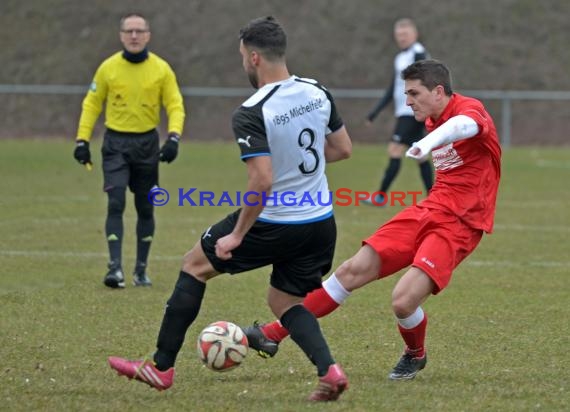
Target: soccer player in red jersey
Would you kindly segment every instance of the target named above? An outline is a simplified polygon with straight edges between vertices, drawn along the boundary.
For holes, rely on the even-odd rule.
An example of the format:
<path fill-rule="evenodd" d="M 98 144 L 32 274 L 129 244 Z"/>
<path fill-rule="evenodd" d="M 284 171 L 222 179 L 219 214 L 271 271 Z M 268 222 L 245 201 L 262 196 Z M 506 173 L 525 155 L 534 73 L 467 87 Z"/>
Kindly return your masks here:
<path fill-rule="evenodd" d="M 419 160 L 425 159 L 431 153 L 436 174 L 435 184 L 425 200 L 400 212 L 364 241 L 359 251 L 344 263 L 323 283 L 322 287 L 306 296 L 304 306 L 318 317 L 329 314 L 345 301 L 353 291 L 375 280 L 386 277 L 410 266 L 395 286 L 392 295 L 392 306 L 405 347 L 402 357 L 389 375 L 389 379 L 400 380 L 413 379 L 419 371 L 425 367 L 427 359 L 425 344 L 427 317 L 421 306 L 431 294 L 436 295 L 448 285 L 454 269 L 476 248 L 485 232 L 492 232 L 500 173 L 501 150 L 493 120 L 480 101 L 452 92 L 450 70 L 442 63 L 435 60 L 423 60 L 411 64 L 401 73 L 405 83 L 406 102 L 412 109 L 417 120 L 424 121 L 429 133 L 406 152 L 406 156 Z M 279 342 L 289 334 L 277 320 L 271 323 L 246 328 L 249 345 L 261 355 L 267 357 L 275 355 Z"/>

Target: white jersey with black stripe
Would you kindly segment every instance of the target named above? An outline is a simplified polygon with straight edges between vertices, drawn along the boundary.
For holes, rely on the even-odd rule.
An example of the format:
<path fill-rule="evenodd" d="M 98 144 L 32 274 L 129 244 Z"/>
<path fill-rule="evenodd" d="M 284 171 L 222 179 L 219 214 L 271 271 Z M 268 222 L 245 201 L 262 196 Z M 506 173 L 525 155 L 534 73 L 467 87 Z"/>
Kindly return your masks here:
<path fill-rule="evenodd" d="M 241 151 L 242 160 L 256 156 L 271 156 L 273 177 L 272 191 L 258 220 L 275 223 L 299 224 L 325 219 L 332 215 L 332 202 L 325 173 L 325 158 L 324 149 L 326 136 L 343 126 L 330 93 L 314 80 L 292 76 L 285 80 L 265 85 L 249 98 L 234 112 L 232 123 L 234 134 Z"/>
<path fill-rule="evenodd" d="M 413 44 L 413 45 L 397 54 L 394 59 L 394 69 L 395 73 L 393 95 L 395 117 L 406 116 L 414 116 L 412 109 L 406 105 L 405 82 L 401 76 L 402 71 L 416 61 L 428 58 L 429 56 L 427 51 L 421 43 L 417 42 Z"/>

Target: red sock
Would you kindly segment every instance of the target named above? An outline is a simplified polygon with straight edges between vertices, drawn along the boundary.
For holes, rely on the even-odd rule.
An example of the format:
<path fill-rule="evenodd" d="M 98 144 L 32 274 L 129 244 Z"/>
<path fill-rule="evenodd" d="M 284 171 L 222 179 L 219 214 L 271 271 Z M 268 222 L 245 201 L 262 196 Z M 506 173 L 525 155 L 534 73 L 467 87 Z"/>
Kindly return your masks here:
<path fill-rule="evenodd" d="M 398 328 L 403 339 L 407 346 L 406 352 L 413 354 L 415 358 L 416 357 L 423 357 L 425 354 L 425 348 L 424 346 L 426 334 L 427 316 L 424 312 L 424 317 L 422 321 L 418 325 L 413 328 L 409 329 L 403 328 L 398 322 Z"/>
<path fill-rule="evenodd" d="M 276 320 L 275 321 L 265 324 L 261 327 L 262 333 L 269 339 L 277 342 L 281 342 L 284 338 L 288 336 L 289 334 L 288 330 L 281 325 L 280 321 Z"/>
<path fill-rule="evenodd" d="M 318 318 L 325 316 L 335 310 L 340 305 L 335 301 L 334 301 L 326 291 L 321 287 L 308 294 L 304 300 L 303 305 Z M 287 329 L 283 327 L 279 321 L 273 321 L 262 326 L 261 329 L 264 335 L 269 339 L 280 342 L 290 334 Z"/>
<path fill-rule="evenodd" d="M 304 300 L 303 305 L 318 318 L 325 316 L 332 312 L 340 306 L 337 302 L 333 300 L 329 294 L 322 287 L 315 290 L 308 294 Z"/>

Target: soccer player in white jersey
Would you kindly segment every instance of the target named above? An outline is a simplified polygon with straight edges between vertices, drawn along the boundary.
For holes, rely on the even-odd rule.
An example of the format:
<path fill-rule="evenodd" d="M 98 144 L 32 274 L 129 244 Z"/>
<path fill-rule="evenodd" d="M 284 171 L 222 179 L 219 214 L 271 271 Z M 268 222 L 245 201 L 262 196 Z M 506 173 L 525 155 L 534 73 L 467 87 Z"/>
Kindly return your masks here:
<path fill-rule="evenodd" d="M 236 274 L 272 264 L 268 299 L 269 307 L 288 329 L 292 338 L 316 366 L 320 382 L 308 398 L 314 401 L 336 400 L 348 386 L 347 378 L 332 356 L 315 316 L 302 305 L 304 297 L 310 292 L 320 287 L 322 278 L 331 268 L 336 239 L 336 228 L 331 201 L 325 198 L 329 193 L 324 164 L 347 158 L 351 155 L 351 141 L 329 92 L 315 81 L 290 75 L 285 61 L 286 33 L 272 16 L 253 20 L 240 31 L 240 49 L 244 69 L 257 92 L 240 106 L 233 115 L 233 130 L 248 172 L 247 193 L 243 207 L 207 229 L 200 239 L 184 257 L 183 265 L 173 293 L 168 301 L 157 343 L 157 349 L 152 360 L 131 361 L 116 357 L 109 357 L 110 366 L 122 375 L 142 381 L 159 390 L 167 389 L 173 383 L 175 359 L 182 346 L 186 332 L 198 314 L 208 280 L 222 273 Z M 299 199 L 292 207 L 282 203 L 291 204 L 295 194 Z"/>
<path fill-rule="evenodd" d="M 394 25 L 394 40 L 401 51 L 394 56 L 393 66 L 394 70 L 392 80 L 384 95 L 367 116 L 366 124 L 369 125 L 390 102 L 394 102 L 394 114 L 396 118 L 396 122 L 392 136 L 387 148 L 389 161 L 379 185 L 379 194 L 373 199 L 367 199 L 364 203 L 376 206 L 384 206 L 388 197 L 381 194 L 386 193 L 399 172 L 403 155 L 407 149 L 424 136 L 424 123 L 415 119 L 413 111 L 406 103 L 406 97 L 404 87 L 404 81 L 401 76 L 403 70 L 414 62 L 428 58 L 429 54 L 423 44 L 418 41 L 418 30 L 414 21 L 408 18 L 403 18 L 396 21 Z M 431 189 L 433 182 L 433 172 L 429 160 L 424 159 L 418 162 L 421 178 L 427 193 Z"/>

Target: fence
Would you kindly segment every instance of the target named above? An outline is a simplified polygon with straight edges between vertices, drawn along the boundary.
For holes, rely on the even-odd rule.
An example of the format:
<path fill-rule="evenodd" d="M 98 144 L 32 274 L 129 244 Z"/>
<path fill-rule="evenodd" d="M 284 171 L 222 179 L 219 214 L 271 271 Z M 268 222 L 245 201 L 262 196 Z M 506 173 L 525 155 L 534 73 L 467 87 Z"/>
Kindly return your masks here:
<path fill-rule="evenodd" d="M 524 100 L 538 100 L 555 101 L 570 100 L 570 91 L 512 91 L 490 90 L 461 90 L 462 94 L 480 99 L 497 100 L 501 102 L 501 142 L 503 147 L 509 147 L 511 143 L 511 128 L 512 118 L 511 107 L 513 101 Z M 28 85 L 22 84 L 18 85 L 0 84 L 0 94 L 46 94 L 69 95 L 82 95 L 86 93 L 87 87 L 83 85 Z M 252 95 L 252 88 L 212 87 L 182 87 L 181 91 L 184 96 L 199 97 L 243 97 Z M 380 89 L 332 89 L 331 91 L 336 98 L 356 98 L 361 99 L 365 98 L 376 99 L 385 92 Z"/>

